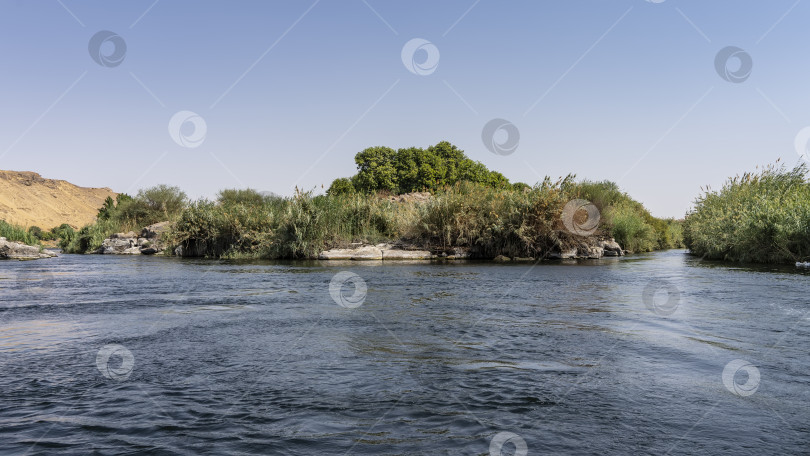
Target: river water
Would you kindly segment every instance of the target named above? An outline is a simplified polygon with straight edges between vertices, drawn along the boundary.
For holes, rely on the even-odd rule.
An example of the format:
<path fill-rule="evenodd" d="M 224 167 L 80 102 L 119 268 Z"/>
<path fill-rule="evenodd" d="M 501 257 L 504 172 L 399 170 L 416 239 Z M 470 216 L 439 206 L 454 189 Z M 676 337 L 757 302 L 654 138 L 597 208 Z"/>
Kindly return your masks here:
<path fill-rule="evenodd" d="M 273 454 L 286 455 L 367 454 L 401 455 L 676 454 L 808 454 L 810 439 L 810 273 L 792 268 L 749 268 L 699 261 L 678 250 L 616 259 L 533 264 L 445 263 L 230 262 L 138 257 L 64 255 L 54 260 L 0 263 L 0 454 Z"/>

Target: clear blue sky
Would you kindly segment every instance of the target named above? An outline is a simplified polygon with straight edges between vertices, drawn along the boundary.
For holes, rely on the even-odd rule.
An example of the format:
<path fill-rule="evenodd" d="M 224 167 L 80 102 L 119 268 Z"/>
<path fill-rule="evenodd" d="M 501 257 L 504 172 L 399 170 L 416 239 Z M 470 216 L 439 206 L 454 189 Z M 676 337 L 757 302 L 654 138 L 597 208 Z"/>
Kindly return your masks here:
<path fill-rule="evenodd" d="M 192 197 L 212 196 L 221 188 L 248 187 L 289 195 L 294 185 L 309 189 L 354 173 L 353 155 L 367 146 L 427 146 L 446 139 L 512 180 L 534 183 L 545 175 L 614 180 L 657 215 L 682 217 L 703 184 L 718 187 L 727 177 L 782 158 L 791 165 L 798 161 L 793 138 L 810 123 L 809 1 L 669 0 L 658 3 L 642 0 L 477 1 L 473 0 L 417 1 L 356 0 L 221 2 L 153 0 L 134 2 L 0 0 L 0 169 L 28 170 L 79 184 L 130 192 L 162 182 L 180 186 Z M 505 118 L 519 128 L 520 142 L 516 152 L 505 157 L 488 152 L 481 139 L 482 127 L 493 118 Z M 401 49 L 413 37 L 428 40 L 440 51 L 439 65 L 430 75 L 412 74 L 402 62 Z M 207 134 L 198 148 L 180 147 L 169 134 L 168 122 L 179 111 L 194 111 L 206 122 Z M 726 82 L 715 69 L 715 56 L 726 46 L 738 46 L 751 56 L 754 69 L 743 83 Z M 126 56 L 118 66 L 105 67 L 95 62 L 88 51 L 89 40 L 102 29 L 114 32 L 126 42 Z M 100 54 L 109 54 L 115 46 L 107 41 Z"/>

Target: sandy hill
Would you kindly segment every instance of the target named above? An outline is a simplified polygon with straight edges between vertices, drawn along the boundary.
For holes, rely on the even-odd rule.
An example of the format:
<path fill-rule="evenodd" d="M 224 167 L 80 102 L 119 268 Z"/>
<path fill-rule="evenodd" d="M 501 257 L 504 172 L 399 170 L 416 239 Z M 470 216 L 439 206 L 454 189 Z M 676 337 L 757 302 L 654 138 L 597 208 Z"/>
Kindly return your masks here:
<path fill-rule="evenodd" d="M 83 188 L 62 180 L 45 179 L 33 172 L 0 171 L 0 219 L 10 223 L 25 226 L 36 225 L 45 230 L 66 223 L 78 228 L 94 221 L 98 210 L 109 195 L 114 198 L 117 194 L 108 188 Z"/>

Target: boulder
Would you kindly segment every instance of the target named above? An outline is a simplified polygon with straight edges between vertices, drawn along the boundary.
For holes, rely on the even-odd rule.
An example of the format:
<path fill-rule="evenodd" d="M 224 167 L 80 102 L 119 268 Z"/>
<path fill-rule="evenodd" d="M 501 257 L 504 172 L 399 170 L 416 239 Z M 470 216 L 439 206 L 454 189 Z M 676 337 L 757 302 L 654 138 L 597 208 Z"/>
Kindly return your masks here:
<path fill-rule="evenodd" d="M 40 248 L 36 246 L 30 246 L 25 244 L 14 242 L 10 242 L 4 237 L 0 237 L 0 259 L 16 259 L 20 260 L 37 259 L 56 257 L 57 255 L 48 251 L 40 251 Z"/>
<path fill-rule="evenodd" d="M 469 249 L 458 247 L 452 249 L 452 252 L 448 255 L 447 259 L 467 259 L 471 258 L 471 254 Z"/>
<path fill-rule="evenodd" d="M 319 260 L 350 260 L 355 249 L 332 249 L 325 251 L 321 252 L 318 257 Z"/>
<path fill-rule="evenodd" d="M 103 254 L 140 254 L 137 242 L 137 238 L 131 237 L 127 238 L 117 236 L 108 238 L 103 241 L 98 253 Z"/>
<path fill-rule="evenodd" d="M 591 246 L 578 250 L 579 257 L 583 257 L 589 259 L 601 259 L 604 255 L 604 250 L 602 247 Z"/>
<path fill-rule="evenodd" d="M 557 252 L 551 252 L 546 256 L 551 259 L 572 259 L 577 257 L 578 252 L 576 248 L 570 249 Z"/>
<path fill-rule="evenodd" d="M 383 259 L 382 250 L 374 246 L 364 246 L 353 250 L 351 258 L 353 260 L 379 260 Z"/>
<path fill-rule="evenodd" d="M 382 260 L 408 260 L 431 259 L 431 254 L 429 251 L 417 250 L 389 249 L 384 249 L 382 252 Z"/>
<path fill-rule="evenodd" d="M 613 239 L 608 240 L 604 240 L 600 242 L 600 246 L 604 252 L 604 256 L 623 256 L 624 252 L 619 244 Z"/>
<path fill-rule="evenodd" d="M 115 239 L 137 238 L 137 234 L 133 231 L 131 231 L 127 233 L 117 233 L 110 236 L 110 238 Z"/>
<path fill-rule="evenodd" d="M 141 237 L 150 239 L 157 238 L 163 233 L 171 228 L 171 222 L 164 221 L 143 228 L 141 232 Z"/>
<path fill-rule="evenodd" d="M 117 233 L 112 235 L 103 241 L 101 247 L 95 252 L 101 254 L 111 254 L 134 255 L 142 254 L 151 255 L 161 252 L 165 248 L 160 242 L 160 235 L 171 227 L 171 223 L 167 221 L 147 226 L 142 229 L 139 235 L 132 231 L 125 233 Z"/>
<path fill-rule="evenodd" d="M 498 255 L 492 260 L 495 262 L 509 262 L 512 260 L 508 257 L 503 255 Z"/>
<path fill-rule="evenodd" d="M 318 257 L 318 259 L 325 260 L 380 260 L 383 258 L 382 254 L 382 250 L 374 246 L 361 246 L 361 247 L 349 249 L 333 249 L 321 252 Z"/>
<path fill-rule="evenodd" d="M 332 249 L 321 252 L 318 257 L 319 260 L 424 260 L 428 260 L 432 257 L 431 252 L 424 250 L 418 250 L 413 246 L 402 244 L 390 244 L 386 243 L 373 246 L 360 243 L 354 243 L 350 248 L 340 249 Z"/>

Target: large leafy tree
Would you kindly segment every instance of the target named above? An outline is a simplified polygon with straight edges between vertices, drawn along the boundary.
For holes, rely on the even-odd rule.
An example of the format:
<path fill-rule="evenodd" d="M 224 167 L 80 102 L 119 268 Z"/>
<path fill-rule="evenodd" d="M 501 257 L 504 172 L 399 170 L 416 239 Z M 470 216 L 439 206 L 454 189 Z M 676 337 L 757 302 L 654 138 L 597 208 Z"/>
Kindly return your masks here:
<path fill-rule="evenodd" d="M 394 164 L 396 153 L 393 149 L 386 147 L 379 146 L 367 148 L 355 156 L 355 161 L 358 171 L 357 175 L 353 179 L 353 183 L 358 191 L 367 192 L 380 191 L 385 190 L 394 192 L 398 190 L 396 171 Z"/>
<path fill-rule="evenodd" d="M 367 193 L 382 191 L 397 193 L 404 193 L 423 190 L 434 191 L 446 185 L 452 185 L 460 181 L 467 181 L 493 187 L 505 187 L 511 184 L 502 174 L 487 169 L 482 163 L 471 160 L 462 151 L 446 140 L 426 149 L 412 147 L 396 150 L 382 146 L 367 148 L 355 156 L 358 173 L 349 180 L 356 191 Z M 347 193 L 347 180 L 338 178 L 327 193 L 332 194 Z"/>

